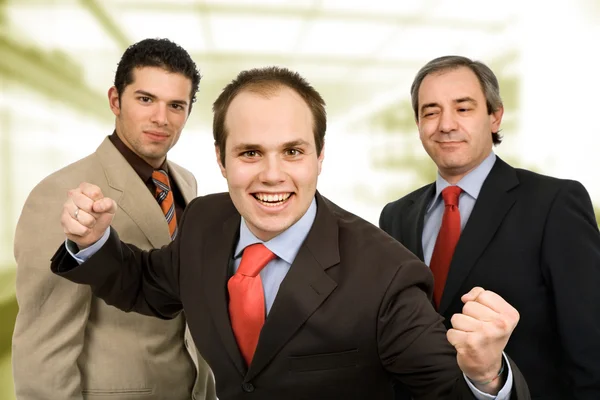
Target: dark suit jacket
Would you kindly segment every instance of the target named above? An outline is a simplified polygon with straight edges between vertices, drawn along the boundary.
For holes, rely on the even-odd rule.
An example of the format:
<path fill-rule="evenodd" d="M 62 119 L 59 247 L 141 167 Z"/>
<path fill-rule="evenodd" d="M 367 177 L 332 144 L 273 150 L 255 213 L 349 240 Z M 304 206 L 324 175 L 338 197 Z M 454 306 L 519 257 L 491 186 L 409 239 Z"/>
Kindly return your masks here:
<path fill-rule="evenodd" d="M 561 180 L 513 168 L 498 158 L 484 184 L 455 250 L 439 311 L 449 327 L 452 315 L 462 311 L 461 296 L 475 286 L 482 286 L 499 294 L 520 312 L 521 319 L 505 351 L 520 367 L 528 383 L 533 399 L 600 399 L 600 236 L 589 196 L 581 184 L 575 181 Z M 430 184 L 386 206 L 381 213 L 379 226 L 423 260 L 422 237 L 425 210 L 435 193 L 435 184 Z"/>
<path fill-rule="evenodd" d="M 228 317 L 226 284 L 230 274 L 230 259 L 239 234 L 240 216 L 227 194 L 217 194 L 195 199 L 186 209 L 177 239 L 159 251 L 143 252 L 134 247 L 120 242 L 114 230 L 102 249 L 78 268 L 62 246 L 53 259 L 52 269 L 72 281 L 91 285 L 94 292 L 108 303 L 120 308 L 171 319 L 184 309 L 193 336 L 199 350 L 214 372 L 219 400 L 248 399 L 388 399 L 392 398 L 392 375 L 404 382 L 419 399 L 473 398 L 457 366 L 454 349 L 447 341 L 442 320 L 431 305 L 432 277 L 426 266 L 399 243 L 376 227 L 345 211 L 317 195 L 318 210 L 314 224 L 282 284 L 263 328 L 252 364 L 247 368 L 237 347 Z M 528 398 L 527 386 L 515 368 L 518 399 Z"/>

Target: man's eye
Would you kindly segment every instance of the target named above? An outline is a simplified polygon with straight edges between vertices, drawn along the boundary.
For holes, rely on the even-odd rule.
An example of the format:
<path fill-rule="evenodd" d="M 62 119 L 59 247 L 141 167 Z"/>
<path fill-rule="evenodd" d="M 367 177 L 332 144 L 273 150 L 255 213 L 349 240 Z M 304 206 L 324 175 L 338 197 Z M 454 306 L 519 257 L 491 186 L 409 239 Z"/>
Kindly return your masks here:
<path fill-rule="evenodd" d="M 151 99 L 149 97 L 143 96 L 139 98 L 142 102 L 146 103 L 151 101 Z"/>
<path fill-rule="evenodd" d="M 297 149 L 289 149 L 286 151 L 287 155 L 294 156 L 300 155 L 302 153 Z"/>
<path fill-rule="evenodd" d="M 251 151 L 247 151 L 243 153 L 244 156 L 249 157 L 253 157 L 257 156 L 257 152 L 252 150 Z"/>

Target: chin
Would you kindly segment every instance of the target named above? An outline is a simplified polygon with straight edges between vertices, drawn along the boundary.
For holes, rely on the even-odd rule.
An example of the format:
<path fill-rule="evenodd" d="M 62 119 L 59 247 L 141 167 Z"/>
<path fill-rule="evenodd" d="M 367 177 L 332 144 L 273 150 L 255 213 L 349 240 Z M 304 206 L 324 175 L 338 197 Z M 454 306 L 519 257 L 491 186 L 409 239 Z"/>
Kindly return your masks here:
<path fill-rule="evenodd" d="M 446 168 L 454 169 L 457 168 L 461 168 L 468 164 L 467 160 L 466 160 L 462 157 L 458 156 L 455 156 L 451 157 L 444 157 L 442 160 L 441 165 L 442 165 Z"/>
<path fill-rule="evenodd" d="M 143 156 L 152 159 L 160 159 L 164 157 L 167 153 L 166 149 L 158 148 L 156 147 L 158 146 L 147 146 L 140 151 L 140 152 Z"/>
<path fill-rule="evenodd" d="M 267 241 L 275 237 L 283 232 L 289 228 L 292 224 L 287 221 L 279 221 L 275 223 L 266 223 L 253 225 L 259 230 L 260 235 L 267 238 L 266 242 Z"/>

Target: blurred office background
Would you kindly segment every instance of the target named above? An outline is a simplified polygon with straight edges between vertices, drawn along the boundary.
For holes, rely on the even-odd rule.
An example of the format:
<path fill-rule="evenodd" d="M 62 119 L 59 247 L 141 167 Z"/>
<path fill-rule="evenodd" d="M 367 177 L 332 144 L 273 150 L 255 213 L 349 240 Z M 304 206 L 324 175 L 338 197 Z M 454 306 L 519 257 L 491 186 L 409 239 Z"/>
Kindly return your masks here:
<path fill-rule="evenodd" d="M 94 151 L 104 137 L 113 131 L 113 118 L 105 99 L 119 58 L 129 44 L 147 37 L 168 37 L 186 48 L 200 67 L 203 77 L 197 102 L 180 141 L 168 156 L 197 174 L 200 195 L 227 189 L 215 162 L 211 129 L 211 104 L 223 86 L 241 70 L 257 66 L 282 65 L 299 71 L 326 97 L 329 121 L 324 169 L 318 186 L 322 193 L 340 205 L 376 224 L 383 205 L 434 179 L 436 170 L 419 143 L 409 99 L 409 87 L 415 73 L 424 63 L 439 55 L 458 54 L 485 61 L 498 75 L 505 104 L 504 142 L 495 152 L 514 165 L 561 177 L 576 179 L 584 183 L 596 205 L 600 205 L 600 181 L 595 179 L 599 166 L 600 130 L 595 109 L 600 86 L 597 43 L 600 38 L 600 0 L 562 0 L 547 2 L 468 0 L 366 0 L 0 0 L 0 187 L 0 279 L 0 399 L 14 398 L 10 365 L 10 343 L 15 315 L 13 239 L 15 226 L 28 193 L 38 181 L 55 170 Z"/>

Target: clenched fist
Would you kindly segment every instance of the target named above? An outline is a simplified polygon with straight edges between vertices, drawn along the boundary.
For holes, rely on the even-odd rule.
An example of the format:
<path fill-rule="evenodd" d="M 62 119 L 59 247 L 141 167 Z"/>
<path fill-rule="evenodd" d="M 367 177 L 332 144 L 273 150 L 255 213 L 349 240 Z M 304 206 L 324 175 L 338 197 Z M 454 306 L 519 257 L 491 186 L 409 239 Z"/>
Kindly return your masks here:
<path fill-rule="evenodd" d="M 491 291 L 487 291 L 480 287 L 475 287 L 461 298 L 464 304 L 462 314 L 455 314 L 451 320 L 453 328 L 447 332 L 448 341 L 454 346 L 457 352 L 457 360 L 460 368 L 478 387 L 487 392 L 497 392 L 503 384 L 502 379 L 496 379 L 502 366 L 502 353 L 508 341 L 520 318 L 518 311 L 497 294 Z"/>
<path fill-rule="evenodd" d="M 99 240 L 110 225 L 112 221 L 117 208 L 116 202 L 108 197 L 104 197 L 99 187 L 86 182 L 79 184 L 79 188 L 68 191 L 68 200 L 64 203 L 63 210 L 61 217 L 61 223 L 64 231 L 68 239 L 72 241 L 81 249 L 88 247 Z"/>

